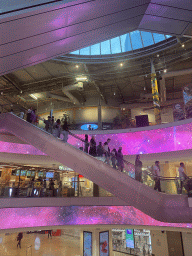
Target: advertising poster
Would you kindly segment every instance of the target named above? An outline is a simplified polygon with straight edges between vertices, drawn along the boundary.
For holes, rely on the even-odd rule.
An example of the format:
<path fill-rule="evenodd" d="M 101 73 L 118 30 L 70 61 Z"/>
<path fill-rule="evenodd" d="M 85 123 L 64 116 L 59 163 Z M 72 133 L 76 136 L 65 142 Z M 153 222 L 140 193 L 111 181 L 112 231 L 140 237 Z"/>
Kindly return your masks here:
<path fill-rule="evenodd" d="M 83 234 L 83 256 L 92 256 L 92 234 L 93 233 L 89 232 L 84 231 Z"/>
<path fill-rule="evenodd" d="M 109 256 L 109 232 L 107 231 L 103 232 L 98 233 L 100 234 L 100 238 L 99 242 L 100 246 L 100 256 Z"/>
<path fill-rule="evenodd" d="M 188 84 L 190 85 L 184 87 L 183 92 L 183 97 L 185 106 L 185 110 L 186 118 L 192 118 L 192 84 Z"/>
<path fill-rule="evenodd" d="M 126 239 L 126 247 L 133 248 L 134 248 L 134 240 L 133 229 L 125 229 Z"/>

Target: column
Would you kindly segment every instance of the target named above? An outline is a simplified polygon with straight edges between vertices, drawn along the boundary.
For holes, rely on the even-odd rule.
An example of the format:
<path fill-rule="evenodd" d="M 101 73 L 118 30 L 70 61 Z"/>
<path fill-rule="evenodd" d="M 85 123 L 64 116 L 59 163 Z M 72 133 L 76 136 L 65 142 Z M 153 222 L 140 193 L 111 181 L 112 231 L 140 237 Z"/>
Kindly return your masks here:
<path fill-rule="evenodd" d="M 153 99 L 154 111 L 156 124 L 161 124 L 160 105 L 159 96 L 157 81 L 155 69 L 152 58 L 151 60 L 151 83 Z"/>
<path fill-rule="evenodd" d="M 161 102 L 166 102 L 166 92 L 165 79 L 163 76 L 161 81 L 160 79 L 160 88 L 161 98 Z"/>
<path fill-rule="evenodd" d="M 102 112 L 101 107 L 101 100 L 99 97 L 98 108 L 98 129 L 101 130 L 102 130 L 102 116 L 101 113 L 102 115 L 101 110 Z"/>

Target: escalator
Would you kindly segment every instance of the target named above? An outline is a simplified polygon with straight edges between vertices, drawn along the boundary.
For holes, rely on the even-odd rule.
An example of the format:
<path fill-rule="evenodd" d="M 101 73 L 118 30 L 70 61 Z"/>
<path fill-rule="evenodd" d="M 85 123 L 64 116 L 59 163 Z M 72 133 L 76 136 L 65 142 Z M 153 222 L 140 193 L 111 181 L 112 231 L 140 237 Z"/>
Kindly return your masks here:
<path fill-rule="evenodd" d="M 133 206 L 155 219 L 163 222 L 178 223 L 188 223 L 192 222 L 192 208 L 189 207 L 188 201 L 188 197 L 184 195 L 169 195 L 155 191 L 151 188 L 114 169 L 110 166 L 78 149 L 73 146 L 54 137 L 48 133 L 29 123 L 10 113 L 0 114 L 0 131 L 9 132 L 11 133 L 25 142 L 32 145 L 59 162 L 67 166 L 83 176 L 111 193 L 115 196 L 121 199 L 129 205 Z"/>

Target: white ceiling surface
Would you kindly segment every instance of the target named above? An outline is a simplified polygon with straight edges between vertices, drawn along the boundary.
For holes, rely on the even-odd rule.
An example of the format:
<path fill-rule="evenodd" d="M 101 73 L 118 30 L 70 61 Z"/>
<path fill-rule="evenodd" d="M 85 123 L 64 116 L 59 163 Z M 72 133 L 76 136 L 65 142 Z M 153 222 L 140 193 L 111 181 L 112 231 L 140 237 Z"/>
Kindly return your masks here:
<path fill-rule="evenodd" d="M 0 40 L 0 75 L 2 75 L 21 68 L 33 65 L 76 50 L 108 39 L 134 30 L 139 29 L 161 33 L 181 36 L 185 34 L 192 37 L 192 1 L 188 0 L 130 0 L 119 1 L 115 0 L 106 1 L 100 0 L 91 1 L 85 0 L 79 0 L 75 1 L 68 1 L 56 2 L 49 5 L 23 10 L 22 13 L 16 12 L 9 14 L 1 15 L 0 20 L 0 29 L 1 33 Z"/>

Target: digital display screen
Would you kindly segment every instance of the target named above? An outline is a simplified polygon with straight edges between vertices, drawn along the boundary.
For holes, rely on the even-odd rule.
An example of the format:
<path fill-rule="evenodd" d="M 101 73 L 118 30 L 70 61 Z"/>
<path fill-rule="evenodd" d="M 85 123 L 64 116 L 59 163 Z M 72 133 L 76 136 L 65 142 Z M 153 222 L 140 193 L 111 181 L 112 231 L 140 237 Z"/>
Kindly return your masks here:
<path fill-rule="evenodd" d="M 25 170 L 21 170 L 21 172 L 20 176 L 26 176 L 27 171 Z"/>
<path fill-rule="evenodd" d="M 84 238 L 83 243 L 83 256 L 92 256 L 92 234 L 93 233 L 84 231 L 83 234 L 83 240 Z"/>
<path fill-rule="evenodd" d="M 54 172 L 46 172 L 46 178 L 54 178 Z"/>
<path fill-rule="evenodd" d="M 39 172 L 38 175 L 38 177 L 43 177 L 43 172 Z"/>
<path fill-rule="evenodd" d="M 43 207 L 9 208 L 0 208 L 0 229 L 6 229 L 19 228 L 48 226 L 69 225 L 133 225 L 156 226 L 165 227 L 192 228 L 192 223 L 167 223 L 158 221 L 143 213 L 135 208 L 131 206 L 65 206 L 61 207 Z M 104 243 L 105 237 L 106 239 L 105 234 L 101 236 L 101 242 Z"/>
<path fill-rule="evenodd" d="M 133 231 L 134 233 L 133 229 L 125 229 L 126 239 L 126 247 L 130 248 L 134 248 L 134 238 Z"/>
<path fill-rule="evenodd" d="M 109 232 L 107 231 L 103 232 L 100 232 L 99 235 L 100 240 L 99 238 L 100 251 L 98 252 L 100 252 L 100 256 L 109 256 Z"/>
<path fill-rule="evenodd" d="M 81 130 L 94 130 L 98 129 L 98 125 L 94 124 L 85 124 L 81 126 Z"/>
<path fill-rule="evenodd" d="M 17 170 L 16 172 L 16 176 L 19 176 L 20 174 L 20 170 Z"/>
<path fill-rule="evenodd" d="M 27 171 L 27 177 L 31 177 L 31 171 Z"/>

